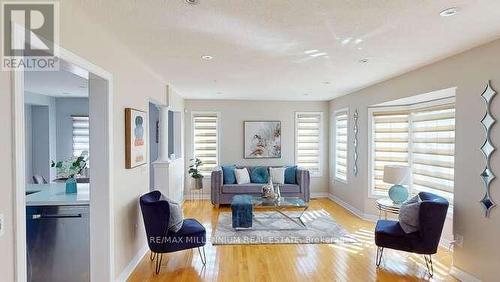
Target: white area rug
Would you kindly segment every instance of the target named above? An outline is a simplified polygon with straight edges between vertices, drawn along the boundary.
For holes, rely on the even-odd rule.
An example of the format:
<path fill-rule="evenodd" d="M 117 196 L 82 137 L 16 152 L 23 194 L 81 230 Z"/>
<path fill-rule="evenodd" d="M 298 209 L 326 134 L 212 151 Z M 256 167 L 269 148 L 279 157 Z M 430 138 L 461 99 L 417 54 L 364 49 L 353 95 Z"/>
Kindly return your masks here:
<path fill-rule="evenodd" d="M 262 212 L 254 212 L 255 218 L 253 222 L 252 230 L 243 230 L 237 231 L 232 228 L 231 212 L 220 213 L 215 232 L 212 237 L 212 244 L 218 245 L 257 244 L 326 244 L 349 243 L 359 242 L 337 223 L 333 220 L 327 212 L 323 210 L 316 210 L 314 211 L 306 211 L 302 217 L 307 229 L 297 230 L 262 230 L 271 228 L 276 229 L 296 228 L 299 226 L 285 218 L 279 213 L 270 211 Z M 286 212 L 286 214 L 292 217 L 300 216 L 300 212 Z"/>

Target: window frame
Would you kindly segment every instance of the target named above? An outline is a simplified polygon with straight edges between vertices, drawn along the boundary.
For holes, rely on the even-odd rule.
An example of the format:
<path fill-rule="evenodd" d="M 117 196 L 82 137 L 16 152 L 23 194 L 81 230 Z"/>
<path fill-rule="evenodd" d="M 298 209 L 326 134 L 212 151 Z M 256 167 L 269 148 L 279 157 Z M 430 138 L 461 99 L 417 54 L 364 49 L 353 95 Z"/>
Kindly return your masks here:
<path fill-rule="evenodd" d="M 323 158 L 324 136 L 323 130 L 324 124 L 324 115 L 322 111 L 301 111 L 299 112 L 295 112 L 294 119 L 294 156 L 295 164 L 298 165 L 298 119 L 299 115 L 304 114 L 316 114 L 320 116 L 319 129 L 319 147 L 318 160 L 319 158 L 318 165 L 318 172 L 310 171 L 310 176 L 316 178 L 323 177 Z"/>
<path fill-rule="evenodd" d="M 196 115 L 201 115 L 205 114 L 216 115 L 216 120 L 217 128 L 216 132 L 217 136 L 216 141 L 217 142 L 216 149 L 216 162 L 217 162 L 216 166 L 220 166 L 220 150 L 221 146 L 220 142 L 221 138 L 221 122 L 220 124 L 221 118 L 221 113 L 217 111 L 191 111 L 191 123 L 190 121 L 191 129 L 191 157 L 195 159 L 195 140 L 194 142 L 195 132 L 194 119 Z M 207 174 L 202 173 L 203 177 L 206 178 L 210 179 L 211 177 L 211 173 Z"/>
<path fill-rule="evenodd" d="M 368 107 L 368 198 L 375 199 L 383 198 L 389 196 L 385 193 L 379 193 L 375 191 L 373 181 L 374 165 L 374 161 L 373 157 L 375 153 L 375 148 L 373 140 L 374 128 L 374 113 L 401 111 L 409 111 L 407 112 L 417 111 L 428 108 L 437 107 L 452 104 L 454 104 L 456 109 L 456 97 L 448 97 L 446 98 L 438 99 L 430 101 L 425 101 L 408 105 L 390 106 L 378 106 Z M 411 144 L 413 138 L 409 138 L 408 154 L 409 162 L 409 166 L 413 174 L 412 148 Z M 413 121 L 410 117 L 408 121 L 409 135 L 411 135 L 412 121 Z M 411 195 L 414 191 L 412 182 L 408 187 L 408 190 Z M 456 136 L 455 141 L 456 143 Z"/>
<path fill-rule="evenodd" d="M 87 153 L 90 154 L 90 120 L 89 115 L 71 115 L 72 129 L 72 156 L 74 157 L 78 157 L 82 154 L 78 155 L 75 155 L 75 136 L 74 132 L 75 128 L 74 123 L 75 123 L 75 119 L 82 118 L 87 118 L 88 128 L 89 132 L 88 136 L 89 140 L 87 143 L 88 146 Z"/>
<path fill-rule="evenodd" d="M 350 126 L 349 119 L 350 112 L 349 111 L 349 107 L 339 109 L 335 110 L 332 115 L 333 131 L 333 148 L 332 152 L 333 156 L 333 181 L 340 182 L 344 184 L 348 184 L 349 172 L 349 147 L 350 149 L 349 142 L 349 124 Z M 337 177 L 336 173 L 337 159 L 337 120 L 336 118 L 338 114 L 344 112 L 347 116 L 346 124 L 347 134 L 346 139 L 347 137 L 346 143 L 347 141 L 346 148 L 346 178 L 345 180 L 341 178 Z"/>

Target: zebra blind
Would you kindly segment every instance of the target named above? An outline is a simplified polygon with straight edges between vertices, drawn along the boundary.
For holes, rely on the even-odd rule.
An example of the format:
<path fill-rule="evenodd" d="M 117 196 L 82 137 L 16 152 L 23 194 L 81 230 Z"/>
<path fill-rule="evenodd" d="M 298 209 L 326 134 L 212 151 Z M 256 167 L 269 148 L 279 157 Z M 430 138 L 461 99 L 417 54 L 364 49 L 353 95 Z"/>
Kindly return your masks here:
<path fill-rule="evenodd" d="M 347 156 L 348 148 L 347 144 L 348 140 L 348 129 L 347 125 L 348 117 L 348 113 L 347 110 L 336 112 L 334 119 L 335 119 L 335 166 L 334 175 L 337 180 L 347 181 Z"/>
<path fill-rule="evenodd" d="M 411 193 L 417 193 L 421 191 L 428 191 L 443 196 L 452 202 L 454 182 L 454 154 L 455 132 L 455 109 L 453 104 L 433 107 L 409 111 L 393 112 L 373 112 L 372 137 L 372 158 L 373 162 L 372 181 L 372 188 L 375 194 L 382 194 L 386 195 L 388 190 L 393 185 L 382 182 L 384 165 L 406 165 L 412 168 L 412 182 L 410 186 Z"/>
<path fill-rule="evenodd" d="M 211 172 L 218 164 L 218 113 L 193 113 L 193 135 L 194 157 L 199 159 L 203 162 L 199 169 L 200 169 L 202 175 L 210 176 Z"/>
<path fill-rule="evenodd" d="M 309 170 L 310 174 L 317 176 L 321 175 L 321 163 L 320 159 L 321 141 L 322 112 L 304 112 L 302 113 L 296 113 L 296 162 L 298 167 Z"/>
<path fill-rule="evenodd" d="M 77 157 L 81 155 L 83 151 L 89 151 L 89 116 L 71 116 L 72 120 L 72 142 L 73 156 Z"/>

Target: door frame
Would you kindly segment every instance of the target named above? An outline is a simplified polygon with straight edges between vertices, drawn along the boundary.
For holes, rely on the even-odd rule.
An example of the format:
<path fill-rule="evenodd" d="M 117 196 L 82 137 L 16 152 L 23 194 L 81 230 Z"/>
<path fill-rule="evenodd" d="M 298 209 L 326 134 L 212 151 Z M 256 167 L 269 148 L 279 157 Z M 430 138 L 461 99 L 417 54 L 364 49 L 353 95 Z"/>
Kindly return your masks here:
<path fill-rule="evenodd" d="M 107 81 L 107 91 L 106 104 L 99 113 L 105 120 L 103 128 L 106 132 L 105 136 L 96 136 L 103 145 L 102 151 L 106 153 L 100 157 L 101 161 L 93 161 L 93 167 L 104 172 L 98 175 L 106 175 L 95 180 L 97 185 L 90 185 L 90 275 L 91 281 L 114 281 L 114 223 L 113 198 L 113 125 L 113 75 L 104 69 L 81 57 L 59 46 L 59 58 L 69 63 L 77 66 Z M 24 282 L 27 278 L 26 228 L 25 191 L 26 182 L 25 173 L 25 143 L 24 90 L 24 71 L 11 71 L 12 99 L 12 116 L 14 155 L 13 163 L 14 193 L 14 219 L 15 241 L 15 281 Z M 19 35 L 14 32 L 15 39 Z M 89 99 L 92 97 L 89 92 Z"/>

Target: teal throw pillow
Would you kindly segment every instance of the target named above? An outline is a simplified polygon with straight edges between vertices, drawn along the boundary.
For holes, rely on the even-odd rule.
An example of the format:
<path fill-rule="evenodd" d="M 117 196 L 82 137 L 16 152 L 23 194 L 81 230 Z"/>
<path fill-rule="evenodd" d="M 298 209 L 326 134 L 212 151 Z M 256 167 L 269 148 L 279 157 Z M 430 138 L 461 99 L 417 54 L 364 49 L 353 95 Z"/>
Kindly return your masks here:
<path fill-rule="evenodd" d="M 226 165 L 228 166 L 223 166 L 221 167 L 223 172 L 223 183 L 226 184 L 235 184 L 236 182 L 235 172 L 236 166 L 234 165 Z"/>
<path fill-rule="evenodd" d="M 297 184 L 296 180 L 296 176 L 297 166 L 289 166 L 291 167 L 287 167 L 285 171 L 285 184 Z"/>
<path fill-rule="evenodd" d="M 250 177 L 252 183 L 267 183 L 269 180 L 269 173 L 267 167 L 265 167 L 259 166 L 259 167 L 252 168 Z"/>

